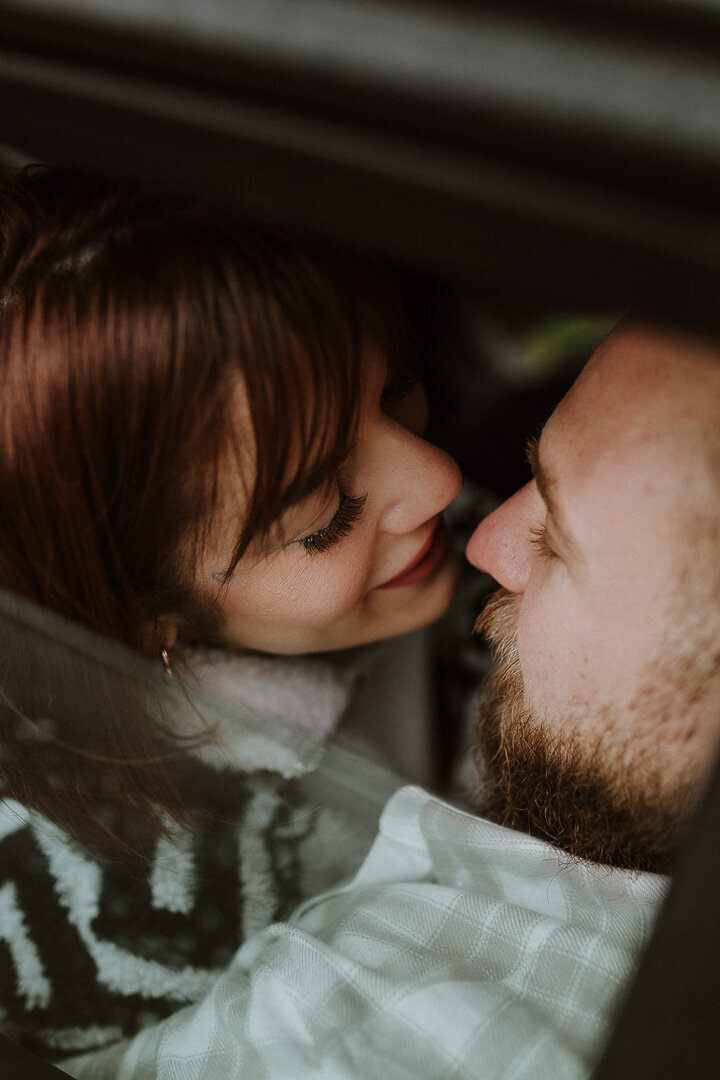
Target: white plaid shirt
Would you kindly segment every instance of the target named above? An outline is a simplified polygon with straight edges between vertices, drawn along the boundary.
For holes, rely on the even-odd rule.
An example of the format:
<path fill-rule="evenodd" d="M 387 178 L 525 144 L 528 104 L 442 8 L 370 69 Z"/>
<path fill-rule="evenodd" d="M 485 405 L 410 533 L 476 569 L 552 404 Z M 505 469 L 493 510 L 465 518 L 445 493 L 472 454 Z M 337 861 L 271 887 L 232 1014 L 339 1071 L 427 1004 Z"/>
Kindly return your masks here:
<path fill-rule="evenodd" d="M 83 1080 L 439 1080 L 576 1080 L 589 1075 L 611 1027 L 613 1017 L 644 947 L 668 883 L 663 877 L 624 872 L 569 859 L 545 843 L 453 809 L 420 789 L 406 786 L 392 796 L 383 813 L 378 837 L 352 882 L 304 903 L 287 923 L 272 925 L 246 942 L 205 999 L 116 1047 L 63 1063 L 62 1068 Z"/>

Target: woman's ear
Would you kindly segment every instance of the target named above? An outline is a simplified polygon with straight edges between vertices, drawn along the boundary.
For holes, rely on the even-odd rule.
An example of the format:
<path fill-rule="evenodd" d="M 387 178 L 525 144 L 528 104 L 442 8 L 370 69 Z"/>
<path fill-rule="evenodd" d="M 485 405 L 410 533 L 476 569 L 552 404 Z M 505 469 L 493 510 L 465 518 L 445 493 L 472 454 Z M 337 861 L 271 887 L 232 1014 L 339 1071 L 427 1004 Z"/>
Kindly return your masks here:
<path fill-rule="evenodd" d="M 179 632 L 179 620 L 176 616 L 168 615 L 158 616 L 154 630 L 154 637 L 158 650 L 170 650 L 176 642 Z"/>

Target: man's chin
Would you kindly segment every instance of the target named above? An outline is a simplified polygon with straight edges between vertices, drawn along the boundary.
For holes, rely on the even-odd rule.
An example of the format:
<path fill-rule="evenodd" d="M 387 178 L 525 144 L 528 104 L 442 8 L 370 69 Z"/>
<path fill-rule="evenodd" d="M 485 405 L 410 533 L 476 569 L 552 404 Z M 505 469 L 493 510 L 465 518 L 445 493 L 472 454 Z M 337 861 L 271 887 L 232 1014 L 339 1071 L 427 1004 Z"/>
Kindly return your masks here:
<path fill-rule="evenodd" d="M 693 793 L 673 791 L 671 797 L 645 776 L 640 783 L 628 768 L 625 774 L 606 764 L 601 745 L 582 745 L 568 733 L 568 723 L 553 723 L 552 734 L 526 706 L 516 640 L 518 598 L 502 590 L 494 595 L 479 619 L 477 627 L 488 638 L 496 655 L 496 665 L 485 685 L 476 728 L 475 758 L 483 784 L 477 799 L 480 811 L 496 822 L 524 831 L 563 849 L 569 856 L 636 871 L 665 871 L 683 833 L 694 802 Z M 607 729 L 607 717 L 598 715 L 592 727 L 599 732 Z"/>
<path fill-rule="evenodd" d="M 569 736 L 551 736 L 529 713 L 509 712 L 497 698 L 493 701 L 487 699 L 477 725 L 476 758 L 483 780 L 483 790 L 478 794 L 479 810 L 492 820 L 543 839 L 576 858 L 637 871 L 664 872 L 682 836 L 689 812 L 689 801 L 676 794 L 670 807 L 666 798 L 650 784 L 634 786 L 630 778 L 603 774 L 597 746 L 590 751 L 580 748 Z"/>

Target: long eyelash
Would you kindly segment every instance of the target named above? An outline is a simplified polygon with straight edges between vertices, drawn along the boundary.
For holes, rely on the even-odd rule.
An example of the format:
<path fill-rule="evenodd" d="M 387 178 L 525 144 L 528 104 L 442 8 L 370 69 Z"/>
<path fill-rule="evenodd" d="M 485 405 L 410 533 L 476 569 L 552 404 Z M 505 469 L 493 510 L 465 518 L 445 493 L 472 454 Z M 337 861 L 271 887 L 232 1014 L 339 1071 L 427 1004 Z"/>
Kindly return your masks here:
<path fill-rule="evenodd" d="M 357 497 L 341 494 L 339 506 L 332 520 L 325 526 L 313 534 L 298 541 L 309 555 L 326 551 L 348 534 L 361 515 L 366 501 L 367 495 Z"/>
<path fill-rule="evenodd" d="M 538 555 L 549 558 L 555 558 L 555 553 L 550 547 L 547 540 L 547 533 L 546 524 L 543 522 L 529 528 L 529 543 L 535 548 Z"/>

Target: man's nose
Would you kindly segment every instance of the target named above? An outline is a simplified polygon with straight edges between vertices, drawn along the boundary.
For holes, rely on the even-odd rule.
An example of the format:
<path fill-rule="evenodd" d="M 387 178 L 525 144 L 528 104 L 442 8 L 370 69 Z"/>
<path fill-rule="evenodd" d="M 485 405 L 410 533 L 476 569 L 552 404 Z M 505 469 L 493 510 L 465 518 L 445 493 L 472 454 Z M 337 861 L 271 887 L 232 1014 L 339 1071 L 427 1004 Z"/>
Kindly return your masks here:
<path fill-rule="evenodd" d="M 533 481 L 514 494 L 480 523 L 472 535 L 466 547 L 466 556 L 471 564 L 489 574 L 503 587 L 514 593 L 521 593 L 525 590 L 530 574 L 530 529 L 544 519 L 544 506 Z"/>

